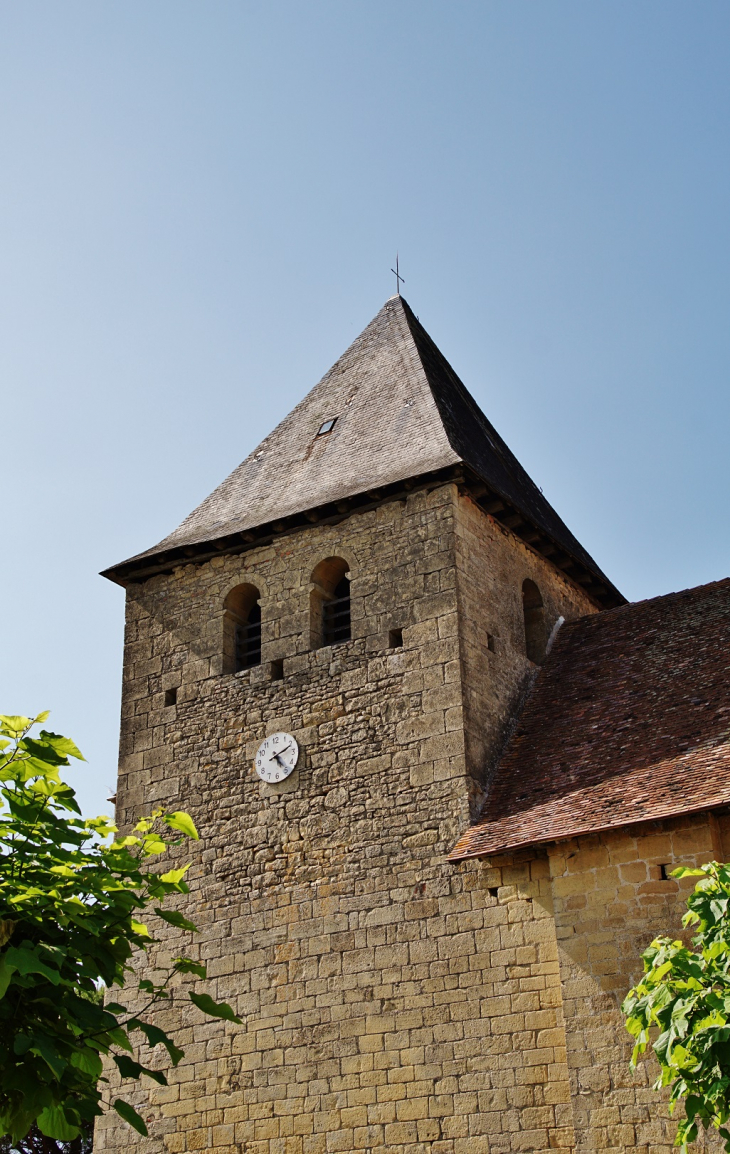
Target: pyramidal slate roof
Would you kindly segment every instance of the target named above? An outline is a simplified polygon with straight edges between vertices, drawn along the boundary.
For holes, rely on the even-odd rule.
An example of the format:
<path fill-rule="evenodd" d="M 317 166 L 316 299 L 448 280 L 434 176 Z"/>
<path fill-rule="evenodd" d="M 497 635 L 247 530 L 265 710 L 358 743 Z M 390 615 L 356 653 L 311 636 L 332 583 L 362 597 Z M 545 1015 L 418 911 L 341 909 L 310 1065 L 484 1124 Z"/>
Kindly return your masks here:
<path fill-rule="evenodd" d="M 361 504 L 383 499 L 411 480 L 443 479 L 454 474 L 462 481 L 477 483 L 473 491 L 485 508 L 582 584 L 600 605 L 622 604 L 624 600 L 564 524 L 497 433 L 401 296 L 390 297 L 377 315 L 313 389 L 265 439 L 171 534 L 152 548 L 104 571 L 104 575 L 122 584 L 168 569 L 188 558 L 204 559 L 221 549 L 239 550 L 313 520 L 336 520 Z M 317 435 L 323 424 L 336 418 L 330 433 Z"/>

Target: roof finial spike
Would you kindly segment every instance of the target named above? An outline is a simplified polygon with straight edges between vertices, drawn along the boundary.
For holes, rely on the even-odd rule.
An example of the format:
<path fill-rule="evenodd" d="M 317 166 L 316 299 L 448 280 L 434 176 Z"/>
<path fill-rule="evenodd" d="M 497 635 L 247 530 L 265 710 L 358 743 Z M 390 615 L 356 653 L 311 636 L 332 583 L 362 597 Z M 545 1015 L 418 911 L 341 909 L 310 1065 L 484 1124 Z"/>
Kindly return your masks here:
<path fill-rule="evenodd" d="M 404 278 L 400 275 L 399 270 L 399 256 L 397 251 L 396 262 L 396 268 L 391 270 L 396 277 L 397 285 L 397 295 L 400 296 L 400 282 L 406 283 L 405 282 Z"/>

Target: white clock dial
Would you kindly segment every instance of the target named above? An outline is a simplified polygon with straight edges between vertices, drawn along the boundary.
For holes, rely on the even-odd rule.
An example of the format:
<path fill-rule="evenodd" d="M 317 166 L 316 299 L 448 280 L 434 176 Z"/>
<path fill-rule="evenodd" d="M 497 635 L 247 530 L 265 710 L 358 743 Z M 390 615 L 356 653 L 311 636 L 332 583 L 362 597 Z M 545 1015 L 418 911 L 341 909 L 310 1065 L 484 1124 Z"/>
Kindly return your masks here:
<path fill-rule="evenodd" d="M 279 732 L 271 735 L 261 744 L 256 754 L 254 762 L 257 774 L 264 781 L 270 784 L 275 784 L 282 781 L 290 775 L 296 766 L 299 752 L 297 742 L 293 736 L 284 732 Z"/>

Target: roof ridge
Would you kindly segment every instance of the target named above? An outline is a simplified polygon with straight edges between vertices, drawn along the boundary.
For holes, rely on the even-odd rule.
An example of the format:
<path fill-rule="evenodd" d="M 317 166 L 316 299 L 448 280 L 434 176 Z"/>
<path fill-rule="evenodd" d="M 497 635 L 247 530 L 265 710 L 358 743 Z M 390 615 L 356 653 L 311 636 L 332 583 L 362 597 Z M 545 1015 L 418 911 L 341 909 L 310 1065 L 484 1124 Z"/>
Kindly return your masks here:
<path fill-rule="evenodd" d="M 550 537 L 611 589 L 611 582 L 568 528 L 485 414 L 456 372 L 402 297 L 404 312 L 426 376 L 439 409 L 446 433 L 453 448 L 491 488 L 529 518 L 532 523 L 545 529 Z M 480 443 L 480 437 L 488 443 L 492 456 L 498 463 L 496 469 Z M 458 412 L 460 407 L 467 412 Z"/>
<path fill-rule="evenodd" d="M 710 582 L 645 598 L 635 601 L 631 601 L 603 610 L 599 615 L 591 613 L 573 619 L 565 623 L 561 631 L 572 630 L 577 627 L 590 622 L 602 622 L 633 611 L 662 602 L 668 602 L 682 598 L 687 598 L 700 591 L 708 591 L 713 588 L 725 585 L 730 586 L 730 577 L 723 577 Z"/>

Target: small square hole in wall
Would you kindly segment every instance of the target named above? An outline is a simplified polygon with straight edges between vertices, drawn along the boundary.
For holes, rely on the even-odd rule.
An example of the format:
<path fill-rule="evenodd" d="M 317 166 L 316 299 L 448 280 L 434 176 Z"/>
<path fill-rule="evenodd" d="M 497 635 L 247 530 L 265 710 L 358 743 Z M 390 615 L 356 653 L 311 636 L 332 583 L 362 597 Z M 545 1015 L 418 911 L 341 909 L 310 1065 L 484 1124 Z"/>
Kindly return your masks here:
<path fill-rule="evenodd" d="M 271 661 L 270 666 L 270 679 L 273 681 L 279 681 L 284 679 L 284 664 L 283 659 L 279 659 Z"/>
<path fill-rule="evenodd" d="M 672 864 L 670 863 L 668 864 L 660 864 L 659 868 L 661 880 L 674 880 L 671 877 Z"/>
<path fill-rule="evenodd" d="M 493 635 L 488 633 L 487 636 L 487 648 L 489 652 L 495 652 L 495 640 Z"/>
<path fill-rule="evenodd" d="M 164 700 L 165 707 L 175 706 L 177 702 L 177 688 L 170 688 L 165 691 Z"/>
<path fill-rule="evenodd" d="M 389 647 L 394 648 L 403 647 L 403 633 L 402 629 L 397 628 L 389 630 Z"/>

